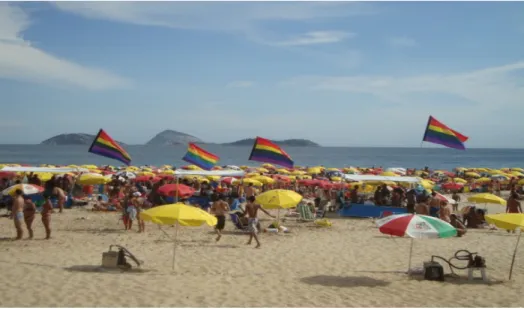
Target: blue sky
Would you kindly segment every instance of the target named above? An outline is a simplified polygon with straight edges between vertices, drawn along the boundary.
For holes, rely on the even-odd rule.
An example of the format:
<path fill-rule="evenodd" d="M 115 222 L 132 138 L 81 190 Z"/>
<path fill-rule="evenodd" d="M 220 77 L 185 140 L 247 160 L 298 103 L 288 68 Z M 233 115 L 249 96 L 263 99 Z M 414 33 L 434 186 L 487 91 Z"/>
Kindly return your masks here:
<path fill-rule="evenodd" d="M 0 89 L 3 111 L 0 115 L 0 143 L 37 143 L 56 134 L 76 132 L 96 133 L 102 127 L 116 139 L 129 143 L 144 143 L 165 128 L 182 131 L 212 142 L 226 142 L 257 135 L 272 139 L 307 138 L 328 146 L 419 146 L 428 117 L 432 115 L 449 126 L 469 136 L 468 147 L 524 147 L 524 2 L 403 2 L 287 2 L 283 3 L 259 2 L 178 2 L 85 2 L 27 3 L 0 3 Z"/>

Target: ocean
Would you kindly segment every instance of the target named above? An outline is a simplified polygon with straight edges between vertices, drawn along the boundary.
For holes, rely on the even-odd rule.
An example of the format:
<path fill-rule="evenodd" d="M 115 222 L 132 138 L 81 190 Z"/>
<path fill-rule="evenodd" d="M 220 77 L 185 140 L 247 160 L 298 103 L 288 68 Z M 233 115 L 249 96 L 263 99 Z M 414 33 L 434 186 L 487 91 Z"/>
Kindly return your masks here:
<path fill-rule="evenodd" d="M 294 159 L 295 165 L 306 166 L 322 165 L 326 167 L 335 167 L 356 166 L 363 167 L 380 166 L 385 167 L 423 168 L 427 166 L 433 169 L 452 169 L 456 167 L 487 167 L 492 168 L 515 167 L 524 167 L 524 149 L 469 149 L 464 151 L 442 148 L 376 148 L 354 147 L 285 147 L 286 152 Z M 121 165 L 119 162 L 86 152 L 90 146 L 6 145 L 0 145 L 0 163 L 14 163 L 34 165 L 47 164 L 60 165 L 79 164 L 110 165 Z M 187 146 L 164 146 L 160 147 L 140 146 L 125 146 L 132 158 L 132 166 L 153 165 L 157 166 L 166 164 L 180 166 L 188 164 L 181 160 L 187 150 Z M 213 145 L 206 145 L 205 149 L 221 157 L 219 165 L 259 165 L 259 163 L 248 160 L 252 147 L 244 147 Z"/>

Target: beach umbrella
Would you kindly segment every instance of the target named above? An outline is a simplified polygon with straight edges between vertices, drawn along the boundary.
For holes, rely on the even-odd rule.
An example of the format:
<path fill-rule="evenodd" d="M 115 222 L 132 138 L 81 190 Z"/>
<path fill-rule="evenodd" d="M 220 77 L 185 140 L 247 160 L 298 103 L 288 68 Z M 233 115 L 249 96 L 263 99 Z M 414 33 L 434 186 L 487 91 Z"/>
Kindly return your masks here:
<path fill-rule="evenodd" d="M 436 195 L 435 197 L 440 200 L 446 202 L 450 204 L 455 204 L 456 202 L 456 201 L 437 192 L 436 193 L 435 191 Z"/>
<path fill-rule="evenodd" d="M 195 191 L 193 188 L 183 184 L 167 184 L 160 187 L 157 192 L 163 196 L 172 197 L 178 196 L 183 197 L 188 197 L 193 195 Z"/>
<path fill-rule="evenodd" d="M 227 165 L 223 167 L 231 170 L 243 170 L 239 167 L 234 165 Z"/>
<path fill-rule="evenodd" d="M 399 175 L 392 171 L 387 171 L 382 173 L 379 175 L 384 176 L 389 176 L 394 177 Z"/>
<path fill-rule="evenodd" d="M 524 173 L 524 169 L 516 167 L 510 169 L 513 171 L 518 171 Z"/>
<path fill-rule="evenodd" d="M 256 176 L 252 178 L 264 184 L 271 184 L 275 182 L 275 180 L 269 177 L 265 176 Z"/>
<path fill-rule="evenodd" d="M 100 174 L 92 173 L 84 173 L 86 174 L 82 174 L 77 180 L 76 183 L 80 184 L 81 185 L 95 185 L 106 184 L 111 181 L 111 179 L 107 177 Z"/>
<path fill-rule="evenodd" d="M 251 178 L 244 178 L 246 179 L 234 181 L 233 184 L 236 184 L 241 183 L 245 185 L 250 184 L 251 184 L 256 187 L 261 187 L 263 184 L 259 181 L 255 179 Z"/>
<path fill-rule="evenodd" d="M 216 217 L 199 208 L 186 205 L 182 203 L 176 203 L 153 208 L 142 212 L 140 215 L 141 219 L 160 225 L 175 225 L 175 232 L 173 252 L 172 268 L 175 269 L 175 263 L 177 239 L 179 226 L 187 226 L 194 227 L 201 226 L 205 224 L 209 226 L 214 226 L 218 223 Z"/>
<path fill-rule="evenodd" d="M 452 180 L 456 183 L 459 183 L 464 184 L 468 183 L 467 180 L 465 180 L 461 178 L 455 178 Z"/>
<path fill-rule="evenodd" d="M 289 182 L 291 181 L 291 177 L 287 176 L 279 175 L 273 175 L 272 178 L 278 181 L 283 182 Z"/>
<path fill-rule="evenodd" d="M 465 174 L 467 177 L 480 178 L 480 175 L 478 173 L 472 172 L 466 172 Z"/>
<path fill-rule="evenodd" d="M 376 223 L 381 233 L 399 237 L 408 236 L 412 238 L 410 248 L 408 271 L 410 273 L 413 248 L 413 239 L 424 239 L 447 238 L 453 237 L 457 235 L 457 230 L 453 226 L 446 222 L 434 217 L 414 214 L 400 214 L 396 215 L 393 215 L 377 220 Z"/>
<path fill-rule="evenodd" d="M 36 194 L 41 193 L 45 190 L 44 189 L 43 187 L 31 184 L 16 184 L 2 191 L 2 195 L 7 196 L 5 195 L 9 195 L 14 196 L 17 189 L 21 189 L 24 196 L 25 195 L 32 195 Z"/>
<path fill-rule="evenodd" d="M 280 209 L 289 209 L 295 207 L 302 201 L 303 197 L 299 194 L 295 192 L 290 190 L 285 190 L 277 189 L 265 192 L 260 195 L 256 197 L 256 202 L 266 209 L 278 209 L 277 218 L 277 223 L 279 223 L 280 215 Z"/>
<path fill-rule="evenodd" d="M 481 203 L 488 204 L 486 203 L 494 204 L 498 204 L 504 206 L 506 206 L 506 200 L 503 199 L 495 195 L 487 193 L 481 193 L 483 194 L 479 194 L 472 196 L 468 197 L 468 201 L 470 202 L 477 203 Z"/>
<path fill-rule="evenodd" d="M 518 181 L 518 185 L 524 185 L 524 179 L 522 179 Z"/>
<path fill-rule="evenodd" d="M 0 178 L 4 178 L 8 179 L 16 177 L 16 172 L 0 171 Z"/>
<path fill-rule="evenodd" d="M 276 190 L 272 190 L 265 192 L 260 195 L 256 197 L 256 202 L 263 206 L 264 208 L 269 209 L 287 209 L 295 207 L 299 204 L 303 197 L 299 194 L 293 191 L 289 190 L 284 190 L 278 189 Z"/>
<path fill-rule="evenodd" d="M 233 177 L 224 177 L 220 179 L 220 182 L 227 184 L 232 184 L 233 182 L 239 180 Z"/>
<path fill-rule="evenodd" d="M 496 226 L 502 229 L 509 230 L 515 230 L 516 228 L 520 228 L 519 234 L 518 236 L 513 255 L 510 269 L 509 274 L 509 280 L 511 280 L 513 268 L 522 231 L 522 228 L 524 228 L 524 214 L 520 213 L 505 213 L 507 214 L 502 214 L 486 215 L 485 217 L 487 222 Z"/>
<path fill-rule="evenodd" d="M 121 171 L 115 174 L 115 175 L 119 177 L 124 177 L 130 179 L 134 179 L 138 176 L 134 173 L 129 171 Z"/>
<path fill-rule="evenodd" d="M 441 188 L 448 190 L 459 190 L 463 188 L 464 186 L 464 184 L 458 183 L 445 183 L 441 185 Z"/>

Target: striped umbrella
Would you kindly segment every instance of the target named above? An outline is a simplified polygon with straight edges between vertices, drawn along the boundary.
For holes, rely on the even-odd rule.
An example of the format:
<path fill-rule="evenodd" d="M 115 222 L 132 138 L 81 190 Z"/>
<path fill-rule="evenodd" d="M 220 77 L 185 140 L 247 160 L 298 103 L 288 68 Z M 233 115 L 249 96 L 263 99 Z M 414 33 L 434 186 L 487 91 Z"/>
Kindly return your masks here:
<path fill-rule="evenodd" d="M 17 189 L 21 189 L 24 196 L 25 195 L 32 195 L 40 193 L 44 191 L 44 188 L 40 186 L 29 184 L 17 184 L 15 185 L 10 187 L 2 191 L 2 195 L 9 195 L 14 196 Z"/>
<path fill-rule="evenodd" d="M 447 238 L 457 236 L 457 230 L 450 224 L 439 219 L 430 216 L 411 214 L 399 214 L 397 215 L 393 215 L 377 220 L 376 223 L 378 226 L 381 233 L 400 237 L 407 236 L 412 237 L 410 248 L 408 271 L 410 274 L 413 246 L 413 239 L 417 238 L 419 239 L 426 238 L 424 239 Z"/>

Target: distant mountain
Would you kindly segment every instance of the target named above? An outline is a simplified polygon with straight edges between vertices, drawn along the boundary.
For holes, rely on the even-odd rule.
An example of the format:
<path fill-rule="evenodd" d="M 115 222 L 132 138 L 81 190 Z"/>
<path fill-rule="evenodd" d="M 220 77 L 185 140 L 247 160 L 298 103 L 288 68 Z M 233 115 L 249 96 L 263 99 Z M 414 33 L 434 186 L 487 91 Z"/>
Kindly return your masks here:
<path fill-rule="evenodd" d="M 145 144 L 148 145 L 160 146 L 175 145 L 182 145 L 191 142 L 200 143 L 204 142 L 200 139 L 191 135 L 184 133 L 172 130 L 164 130 Z"/>
<path fill-rule="evenodd" d="M 308 147 L 319 147 L 320 145 L 312 141 L 305 139 L 289 139 L 285 140 L 272 140 L 272 141 L 280 146 L 287 146 Z M 251 146 L 254 144 L 255 140 L 254 138 L 246 138 L 248 139 L 244 139 L 229 143 L 224 143 L 224 145 L 239 146 Z"/>
<path fill-rule="evenodd" d="M 71 134 L 62 134 L 52 137 L 40 143 L 46 145 L 90 145 L 93 141 L 96 135 L 81 133 L 75 133 Z M 121 145 L 125 145 L 126 144 L 121 142 L 117 141 L 116 142 Z"/>

